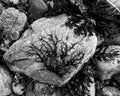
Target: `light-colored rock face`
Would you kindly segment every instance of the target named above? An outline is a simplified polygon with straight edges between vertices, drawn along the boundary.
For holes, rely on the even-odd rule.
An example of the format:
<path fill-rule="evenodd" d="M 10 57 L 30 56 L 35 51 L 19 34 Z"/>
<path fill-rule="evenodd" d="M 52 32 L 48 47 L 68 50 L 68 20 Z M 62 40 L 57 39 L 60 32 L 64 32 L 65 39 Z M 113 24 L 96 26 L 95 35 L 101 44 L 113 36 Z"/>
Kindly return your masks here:
<path fill-rule="evenodd" d="M 0 17 L 0 25 L 2 29 L 4 34 L 5 34 L 7 39 L 11 41 L 11 40 L 15 40 L 19 38 L 20 34 L 20 31 L 22 31 L 27 21 L 27 18 L 25 14 L 14 8 L 10 7 L 8 9 L 4 9 Z"/>
<path fill-rule="evenodd" d="M 18 95 L 22 95 L 24 92 L 24 86 L 23 86 L 20 84 L 13 83 L 12 86 L 13 92 Z"/>
<path fill-rule="evenodd" d="M 104 87 L 103 90 L 103 94 L 106 96 L 120 96 L 120 90 L 114 87 Z"/>
<path fill-rule="evenodd" d="M 8 69 L 5 68 L 5 66 L 0 66 L 0 96 L 6 96 L 11 94 L 12 93 L 11 89 L 10 85 L 11 87 L 12 77 L 10 73 L 9 73 Z"/>
<path fill-rule="evenodd" d="M 120 8 L 120 1 L 118 0 L 106 0 L 112 3 L 117 7 Z"/>
<path fill-rule="evenodd" d="M 92 82 L 91 81 L 88 85 L 88 81 L 86 84 L 85 82 L 86 89 L 87 87 L 86 93 L 88 93 L 84 96 L 95 96 L 95 90 L 96 92 L 95 88 L 96 90 L 95 86 L 95 82 L 93 77 L 90 77 L 90 78 Z"/>
<path fill-rule="evenodd" d="M 101 45 L 104 41 L 104 38 L 99 36 L 98 38 L 97 36 L 97 46 Z"/>
<path fill-rule="evenodd" d="M 107 2 L 113 6 L 119 13 L 120 11 L 120 0 L 107 0 Z"/>
<path fill-rule="evenodd" d="M 102 47 L 104 48 L 100 49 L 101 50 L 99 54 L 99 59 L 97 61 L 98 71 L 99 69 L 101 79 L 104 80 L 112 78 L 110 77 L 119 72 L 120 66 L 120 46 L 116 45 L 109 45 L 111 46 Z"/>
<path fill-rule="evenodd" d="M 1 16 L 2 12 L 4 9 L 3 5 L 0 3 L 0 14 Z"/>
<path fill-rule="evenodd" d="M 57 16 L 52 18 L 45 19 L 47 18 L 42 18 L 34 22 L 31 26 L 32 27 L 28 29 L 18 41 L 13 44 L 10 48 L 4 55 L 4 59 L 9 62 L 13 63 L 15 65 L 9 64 L 11 70 L 19 72 L 22 72 L 29 76 L 34 77 L 32 78 L 36 79 L 38 75 L 37 71 L 43 69 L 47 70 L 46 69 L 48 66 L 52 68 L 53 68 L 53 72 L 54 74 L 54 71 L 58 71 L 58 74 L 64 77 L 67 80 L 64 82 L 66 82 L 75 74 L 80 70 L 84 63 L 88 61 L 89 59 L 94 53 L 96 49 L 97 43 L 97 38 L 94 32 L 93 31 L 93 35 L 88 36 L 88 33 L 86 36 L 81 34 L 83 32 L 80 32 L 80 35 L 75 34 L 73 28 L 75 28 L 75 26 L 71 29 L 64 24 L 68 21 L 68 16 L 64 15 Z M 42 75 L 38 74 L 40 75 L 39 78 L 44 75 L 45 74 L 47 74 L 47 71 L 42 72 L 44 73 L 41 72 Z M 63 71 L 65 67 L 69 70 L 67 71 Z M 83 22 L 84 24 L 84 20 L 78 23 L 81 24 L 81 22 Z M 49 76 L 45 75 L 48 77 L 44 77 L 46 78 L 50 78 Z M 53 74 L 52 77 L 51 78 L 55 78 Z M 67 67 L 64 66 L 66 66 L 65 64 L 68 64 Z M 74 64 L 77 67 L 73 67 Z M 67 74 L 64 76 L 63 75 L 63 74 Z M 73 62 L 72 64 L 69 62 Z M 32 46 L 32 47 L 29 46 L 33 45 Z M 61 66 L 58 65 L 62 64 L 61 65 Z M 40 55 L 35 55 L 38 54 Z M 35 47 L 35 51 L 34 49 Z"/>
<path fill-rule="evenodd" d="M 15 5 L 17 5 L 18 4 L 20 0 L 8 0 Z"/>

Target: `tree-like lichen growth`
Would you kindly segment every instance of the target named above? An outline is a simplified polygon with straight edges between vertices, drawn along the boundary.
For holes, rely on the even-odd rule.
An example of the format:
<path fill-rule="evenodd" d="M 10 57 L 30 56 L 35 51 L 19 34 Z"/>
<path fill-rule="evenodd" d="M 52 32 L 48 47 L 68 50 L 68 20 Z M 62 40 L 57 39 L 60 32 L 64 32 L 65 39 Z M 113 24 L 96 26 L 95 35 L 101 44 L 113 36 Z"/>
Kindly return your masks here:
<path fill-rule="evenodd" d="M 37 56 L 35 60 L 37 61 L 35 62 L 40 62 L 44 64 L 44 65 L 48 70 L 53 72 L 59 75 L 59 76 L 63 76 L 67 71 L 69 73 L 70 68 L 74 67 L 75 68 L 79 65 L 77 64 L 81 64 L 81 61 L 84 56 L 84 53 L 82 51 L 74 50 L 73 50 L 75 46 L 79 44 L 79 42 L 77 42 L 73 44 L 72 43 L 70 47 L 67 43 L 66 43 L 61 40 L 59 40 L 57 36 L 53 36 L 53 34 L 51 34 L 47 37 L 43 37 L 39 38 L 39 42 L 42 44 L 38 47 L 39 46 L 36 46 L 33 42 L 29 47 L 30 50 L 27 53 L 28 56 L 31 56 L 36 55 Z"/>

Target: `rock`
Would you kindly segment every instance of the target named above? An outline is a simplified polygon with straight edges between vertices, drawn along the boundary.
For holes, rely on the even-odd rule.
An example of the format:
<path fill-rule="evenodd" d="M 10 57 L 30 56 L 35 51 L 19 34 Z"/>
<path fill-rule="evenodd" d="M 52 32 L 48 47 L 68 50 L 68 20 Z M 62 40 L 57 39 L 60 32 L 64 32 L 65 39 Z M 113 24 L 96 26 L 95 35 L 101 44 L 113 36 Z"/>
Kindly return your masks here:
<path fill-rule="evenodd" d="M 92 82 L 88 83 L 90 84 L 86 83 L 86 85 L 87 91 L 86 89 L 87 92 L 85 93 L 89 93 L 84 96 L 95 96 L 95 90 L 96 92 L 95 87 L 95 82 L 93 77 L 90 77 L 90 78 Z"/>
<path fill-rule="evenodd" d="M 36 81 L 32 83 L 31 86 L 28 87 L 26 92 L 26 96 L 60 96 L 62 95 L 58 94 L 60 92 L 56 92 L 55 89 L 48 85 L 43 84 L 39 82 L 36 82 Z"/>
<path fill-rule="evenodd" d="M 104 87 L 103 90 L 103 94 L 106 96 L 120 96 L 120 90 L 114 87 Z"/>
<path fill-rule="evenodd" d="M 24 86 L 20 84 L 12 83 L 12 88 L 14 93 L 18 95 L 22 95 L 24 93 L 24 89 L 25 87 Z"/>
<path fill-rule="evenodd" d="M 16 40 L 20 37 L 20 33 L 23 29 L 27 21 L 27 16 L 23 13 L 16 9 L 12 7 L 7 8 L 9 9 L 4 9 L 1 15 L 0 20 L 0 25 L 3 31 L 3 35 L 4 33 L 8 41 Z"/>
<path fill-rule="evenodd" d="M 11 94 L 12 93 L 11 89 L 12 75 L 11 74 L 6 67 L 7 66 L 2 66 L 1 64 L 0 69 L 0 96 L 6 96 Z"/>
<path fill-rule="evenodd" d="M 108 45 L 110 46 L 106 45 L 104 47 L 99 50 L 96 54 L 97 54 L 96 57 L 97 61 L 96 59 L 97 62 L 98 72 L 100 76 L 101 79 L 104 80 L 111 79 L 111 75 L 112 76 L 117 73 L 119 72 L 120 68 L 120 61 L 119 63 L 120 59 L 120 46 L 118 45 Z"/>
<path fill-rule="evenodd" d="M 14 5 L 18 5 L 20 0 L 0 0 L 1 3 L 5 3 L 9 5 L 10 3 Z"/>
<path fill-rule="evenodd" d="M 12 84 L 12 89 L 14 94 L 19 95 L 23 95 L 23 94 L 25 90 L 25 82 L 26 84 L 25 79 L 26 78 L 20 77 L 20 75 L 16 73 L 16 75 L 14 77 Z"/>
<path fill-rule="evenodd" d="M 106 1 L 110 4 L 120 12 L 120 1 L 118 0 L 108 0 Z"/>
<path fill-rule="evenodd" d="M 12 4 L 17 5 L 18 5 L 20 0 L 9 0 Z"/>
<path fill-rule="evenodd" d="M 99 36 L 97 38 L 97 46 L 101 45 L 104 41 L 104 38 Z"/>
<path fill-rule="evenodd" d="M 30 22 L 32 22 L 42 17 L 44 13 L 48 11 L 48 8 L 45 2 L 43 1 L 45 0 L 29 0 L 29 7 L 28 11 L 29 9 L 30 18 Z"/>
<path fill-rule="evenodd" d="M 3 10 L 5 9 L 1 3 L 0 4 L 0 15 L 1 15 Z"/>
<path fill-rule="evenodd" d="M 69 24 L 69 20 L 70 16 L 68 17 L 67 15 L 63 14 L 58 16 L 50 18 L 42 18 L 34 22 L 28 30 L 26 30 L 21 38 L 15 42 L 3 56 L 6 61 L 11 63 L 13 64 L 8 64 L 8 65 L 12 71 L 15 71 L 26 74 L 27 76 L 31 77 L 35 80 L 46 83 L 53 84 L 59 86 L 63 85 L 69 81 L 82 67 L 84 63 L 88 61 L 93 55 L 95 52 L 97 44 L 97 38 L 94 31 L 90 31 L 93 33 L 88 33 L 90 32 L 89 30 L 86 36 L 85 33 L 81 33 L 84 31 L 75 31 L 75 26 L 71 28 Z M 85 23 L 84 20 L 80 20 L 80 24 Z M 45 57 L 47 59 L 44 61 Z M 69 62 L 73 62 L 72 64 Z"/>

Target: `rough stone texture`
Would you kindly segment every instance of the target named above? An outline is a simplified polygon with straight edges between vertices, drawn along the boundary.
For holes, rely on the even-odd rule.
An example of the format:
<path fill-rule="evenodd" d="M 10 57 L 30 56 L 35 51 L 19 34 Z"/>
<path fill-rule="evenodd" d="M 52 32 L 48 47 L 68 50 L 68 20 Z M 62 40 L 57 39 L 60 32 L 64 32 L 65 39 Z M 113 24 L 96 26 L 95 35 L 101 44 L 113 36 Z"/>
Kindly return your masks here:
<path fill-rule="evenodd" d="M 48 8 L 44 1 L 42 0 L 29 0 L 29 7 L 30 19 L 31 21 L 29 22 L 32 22 L 42 17 L 45 12 L 47 12 Z"/>
<path fill-rule="evenodd" d="M 36 80 L 40 81 L 41 82 L 53 84 L 58 85 L 62 85 L 69 81 L 82 67 L 84 63 L 88 61 L 91 56 L 93 56 L 94 53 L 96 49 L 97 43 L 97 38 L 94 32 L 92 33 L 94 34 L 89 36 L 88 33 L 86 36 L 82 34 L 79 35 L 75 34 L 73 28 L 71 29 L 64 24 L 68 21 L 68 16 L 67 16 L 64 14 L 62 15 L 50 18 L 42 18 L 34 22 L 28 30 L 26 30 L 21 38 L 11 46 L 9 50 L 4 54 L 4 59 L 9 62 L 14 63 L 12 64 L 8 64 L 12 71 L 22 72 L 23 73 L 31 77 Z M 42 48 L 40 50 L 44 52 L 45 51 L 49 53 L 50 51 L 52 52 L 52 49 L 57 48 L 56 50 L 57 56 L 54 52 L 55 57 L 52 58 L 46 55 L 47 57 L 46 56 L 47 59 L 43 62 L 42 63 L 40 58 L 38 58 L 38 55 L 35 55 L 34 52 L 36 53 L 36 51 L 34 51 L 33 52 L 29 46 L 32 44 L 38 48 Z M 53 65 L 50 67 L 52 68 L 55 70 L 57 70 L 52 67 L 54 66 L 58 66 L 60 63 L 63 69 L 65 68 L 68 70 L 66 71 L 64 70 L 60 71 L 61 73 L 64 71 L 64 74 L 60 76 L 56 73 L 53 71 L 47 69 L 49 68 L 45 66 L 45 64 L 49 64 Z M 75 62 L 73 62 L 76 67 L 72 66 L 74 65 L 69 65 L 66 67 L 64 67 L 65 62 L 68 62 L 73 59 L 73 57 Z M 69 51 L 68 50 L 66 55 L 63 59 L 59 56 L 61 56 L 60 54 L 64 55 L 63 54 L 62 52 L 66 50 L 66 48 L 67 48 L 71 49 Z M 34 53 L 30 57 L 30 53 L 28 56 L 27 52 Z M 54 42 L 58 41 L 57 45 L 54 45 Z M 42 56 L 42 52 L 41 54 L 40 51 L 37 51 L 39 54 L 40 55 Z M 64 64 L 62 60 L 66 60 L 65 61 Z M 45 52 L 44 55 L 46 54 Z"/>
<path fill-rule="evenodd" d="M 20 0 L 0 0 L 0 2 L 5 2 L 7 4 L 12 3 L 13 5 L 17 5 L 18 4 Z"/>
<path fill-rule="evenodd" d="M 34 85 L 30 84 L 32 85 L 28 87 L 26 92 L 26 96 L 61 96 L 59 92 L 55 91 L 55 89 L 49 86 L 38 82 L 34 82 Z"/>
<path fill-rule="evenodd" d="M 88 94 L 84 96 L 88 96 L 89 93 L 89 95 L 90 96 L 95 96 L 96 89 L 95 91 L 96 87 L 95 89 L 95 82 L 93 77 L 91 77 L 91 81 L 93 81 L 88 84 L 88 83 L 89 82 L 85 83 L 85 85 L 87 89 L 86 92 L 87 90 L 86 94 L 87 92 Z"/>
<path fill-rule="evenodd" d="M 98 72 L 102 80 L 110 79 L 111 77 L 112 76 L 120 71 L 120 46 L 116 45 L 111 45 L 107 46 L 108 45 L 105 46 L 101 49 L 100 50 L 98 54 L 97 60 Z"/>
<path fill-rule="evenodd" d="M 106 96 L 120 96 L 120 90 L 114 87 L 104 87 L 103 90 L 103 94 Z"/>
<path fill-rule="evenodd" d="M 1 65 L 0 68 L 0 96 L 6 96 L 11 94 L 12 93 L 11 88 L 12 76 L 6 67 Z"/>
<path fill-rule="evenodd" d="M 3 5 L 0 3 L 0 14 L 1 16 L 2 12 L 4 9 Z"/>
<path fill-rule="evenodd" d="M 117 7 L 120 8 L 120 1 L 118 0 L 106 0 L 112 3 Z"/>
<path fill-rule="evenodd" d="M 105 40 L 103 37 L 98 36 L 97 39 L 97 46 L 101 45 Z"/>
<path fill-rule="evenodd" d="M 120 1 L 118 0 L 107 0 L 107 2 L 113 6 L 119 13 L 120 11 Z"/>
<path fill-rule="evenodd" d="M 18 5 L 20 0 L 8 0 L 15 5 Z"/>
<path fill-rule="evenodd" d="M 6 36 L 6 37 L 9 41 L 13 40 L 17 40 L 18 39 L 20 35 L 20 31 L 22 31 L 27 21 L 27 18 L 25 14 L 16 9 L 12 7 L 8 7 L 10 8 L 3 10 L 3 11 L 0 18 L 0 28 L 2 28 L 3 32 Z"/>
<path fill-rule="evenodd" d="M 15 83 L 12 83 L 12 89 L 14 93 L 18 95 L 22 95 L 24 93 L 24 89 L 25 87 L 23 85 Z"/>

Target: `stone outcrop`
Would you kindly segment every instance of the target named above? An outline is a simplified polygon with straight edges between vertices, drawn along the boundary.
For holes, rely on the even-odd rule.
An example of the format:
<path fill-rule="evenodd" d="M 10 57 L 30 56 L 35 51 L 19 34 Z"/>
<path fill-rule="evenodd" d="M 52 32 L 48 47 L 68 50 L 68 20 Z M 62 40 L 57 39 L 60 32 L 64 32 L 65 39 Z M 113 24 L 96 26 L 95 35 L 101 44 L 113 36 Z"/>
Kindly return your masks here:
<path fill-rule="evenodd" d="M 110 46 L 105 45 L 102 49 L 100 49 L 99 53 L 98 51 L 98 56 L 96 56 L 97 60 L 98 72 L 100 76 L 101 79 L 104 80 L 111 79 L 111 77 L 115 74 L 119 72 L 120 68 L 120 61 L 119 63 L 120 59 L 120 46 L 118 45 L 108 45 Z"/>
<path fill-rule="evenodd" d="M 8 41 L 17 40 L 19 38 L 20 34 L 20 33 L 23 29 L 27 21 L 27 16 L 23 13 L 19 11 L 19 10 L 12 7 L 7 8 L 9 9 L 4 9 L 2 12 L 1 16 L 0 17 L 0 27 L 2 31 L 3 29 L 3 35 L 4 33 Z"/>
<path fill-rule="evenodd" d="M 71 18 L 64 14 L 58 16 L 50 18 L 42 18 L 36 21 L 31 25 L 29 29 L 25 31 L 22 37 L 14 43 L 4 55 L 4 60 L 12 64 L 8 64 L 12 71 L 15 71 L 26 74 L 28 76 L 32 77 L 32 78 L 41 82 L 52 84 L 59 86 L 63 85 L 71 79 L 82 67 L 93 55 L 96 49 L 97 43 L 97 38 L 94 31 L 93 30 L 91 34 L 89 33 L 91 32 L 87 31 L 86 35 L 82 33 L 85 31 L 78 31 L 78 33 L 75 33 L 74 28 L 77 29 L 74 25 L 71 29 L 71 27 L 66 25 L 67 22 L 69 22 L 69 18 Z M 80 27 L 82 23 L 85 23 L 84 20 L 80 20 L 82 21 L 78 23 Z M 73 63 L 71 65 L 70 61 L 71 62 Z"/>
<path fill-rule="evenodd" d="M 4 66 L 0 65 L 0 96 L 6 96 L 11 94 L 12 92 L 11 87 L 12 79 L 12 75 L 11 74 L 6 67 L 7 66 Z"/>
<path fill-rule="evenodd" d="M 120 96 L 120 90 L 118 88 L 112 87 L 104 87 L 103 90 L 103 94 L 106 96 Z"/>

